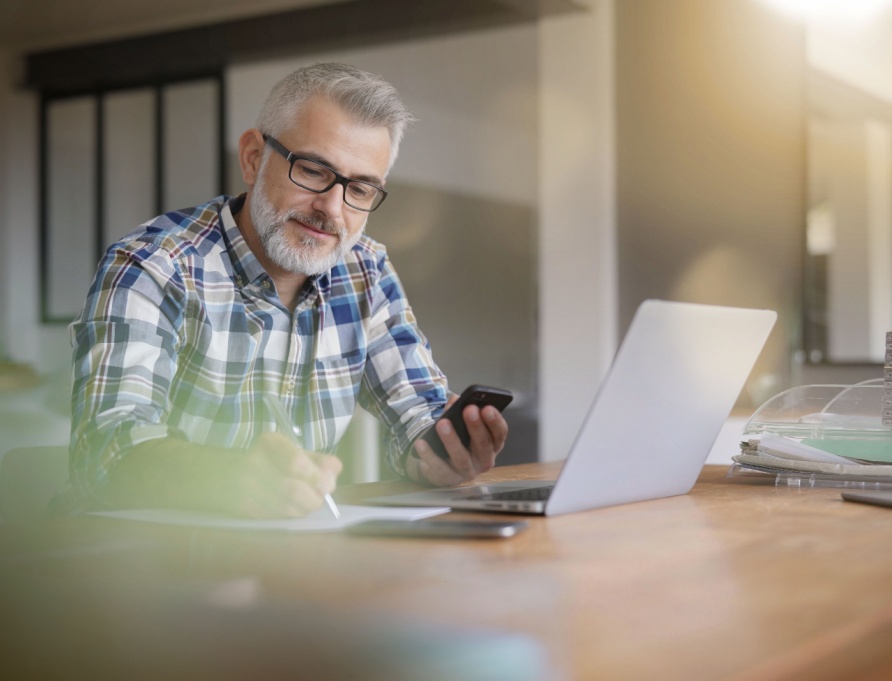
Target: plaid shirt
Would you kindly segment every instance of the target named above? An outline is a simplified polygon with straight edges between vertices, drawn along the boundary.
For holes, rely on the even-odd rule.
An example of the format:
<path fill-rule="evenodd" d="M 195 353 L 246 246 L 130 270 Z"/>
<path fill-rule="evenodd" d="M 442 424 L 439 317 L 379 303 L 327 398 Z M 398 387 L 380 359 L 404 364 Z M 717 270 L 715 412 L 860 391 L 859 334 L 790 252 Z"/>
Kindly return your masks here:
<path fill-rule="evenodd" d="M 109 471 L 133 446 L 155 438 L 176 437 L 200 444 L 231 448 L 248 448 L 261 432 L 275 430 L 275 418 L 264 409 L 262 395 L 277 394 L 301 431 L 302 446 L 307 450 L 331 452 L 349 424 L 357 403 L 380 419 L 389 433 L 386 458 L 396 473 L 402 473 L 403 456 L 413 441 L 440 413 L 447 397 L 447 380 L 436 366 L 384 247 L 364 235 L 345 259 L 327 273 L 309 280 L 293 316 L 277 297 L 274 284 L 241 235 L 233 218 L 244 200 L 219 197 L 203 205 L 162 215 L 111 246 L 101 261 L 81 315 L 70 326 L 74 363 L 71 480 L 80 497 L 100 502 Z"/>

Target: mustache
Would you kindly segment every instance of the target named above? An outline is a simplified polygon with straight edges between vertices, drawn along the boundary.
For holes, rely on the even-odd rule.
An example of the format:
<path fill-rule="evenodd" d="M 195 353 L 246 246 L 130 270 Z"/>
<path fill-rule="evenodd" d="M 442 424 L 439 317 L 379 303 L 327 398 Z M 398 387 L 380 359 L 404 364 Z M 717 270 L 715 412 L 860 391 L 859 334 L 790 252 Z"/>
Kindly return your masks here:
<path fill-rule="evenodd" d="M 293 220 L 301 222 L 321 231 L 337 236 L 342 236 L 343 229 L 334 220 L 324 220 L 314 216 L 291 211 L 285 214 L 283 222 L 289 220 Z"/>

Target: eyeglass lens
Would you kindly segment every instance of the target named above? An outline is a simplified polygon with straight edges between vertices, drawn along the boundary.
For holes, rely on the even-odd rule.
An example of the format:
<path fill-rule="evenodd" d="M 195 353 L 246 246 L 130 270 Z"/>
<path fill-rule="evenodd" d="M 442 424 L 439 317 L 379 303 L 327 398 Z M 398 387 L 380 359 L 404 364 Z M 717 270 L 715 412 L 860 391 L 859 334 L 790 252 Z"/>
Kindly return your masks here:
<path fill-rule="evenodd" d="M 336 179 L 335 174 L 329 169 L 313 161 L 305 159 L 295 159 L 291 168 L 291 180 L 297 184 L 313 191 L 324 191 L 332 186 Z M 364 210 L 372 210 L 378 206 L 383 199 L 383 194 L 373 186 L 359 181 L 347 181 L 344 193 L 345 202 L 352 207 Z"/>

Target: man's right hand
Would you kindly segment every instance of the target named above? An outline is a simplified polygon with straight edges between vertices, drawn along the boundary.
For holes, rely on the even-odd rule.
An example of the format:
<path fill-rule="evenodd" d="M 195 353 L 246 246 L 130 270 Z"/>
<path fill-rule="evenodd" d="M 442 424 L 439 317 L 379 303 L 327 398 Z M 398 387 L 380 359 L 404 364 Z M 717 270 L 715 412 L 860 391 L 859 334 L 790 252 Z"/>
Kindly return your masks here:
<path fill-rule="evenodd" d="M 334 491 L 337 477 L 342 469 L 341 461 L 334 456 L 305 451 L 281 433 L 263 433 L 233 468 L 234 499 L 232 511 L 240 516 L 259 518 L 301 517 L 321 507 L 324 502 L 324 495 Z"/>
<path fill-rule="evenodd" d="M 225 513 L 248 518 L 275 518 L 300 517 L 322 506 L 325 494 L 333 492 L 342 464 L 335 456 L 306 452 L 284 435 L 276 433 L 264 433 L 249 450 L 215 448 L 192 444 L 179 439 L 165 438 L 147 441 L 131 449 L 111 471 L 107 493 L 112 506 L 120 508 L 183 508 Z"/>

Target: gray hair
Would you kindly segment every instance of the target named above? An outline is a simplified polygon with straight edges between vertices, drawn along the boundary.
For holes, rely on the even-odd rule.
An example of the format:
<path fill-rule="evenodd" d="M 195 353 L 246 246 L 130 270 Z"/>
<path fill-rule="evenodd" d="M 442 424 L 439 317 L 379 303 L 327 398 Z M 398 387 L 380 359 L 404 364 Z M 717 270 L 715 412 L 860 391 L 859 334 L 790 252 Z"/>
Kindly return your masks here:
<path fill-rule="evenodd" d="M 273 88 L 264 103 L 255 126 L 264 134 L 276 137 L 293 126 L 305 103 L 316 95 L 323 95 L 354 118 L 360 125 L 372 127 L 388 127 L 391 143 L 391 149 L 388 172 L 394 163 L 406 126 L 415 119 L 402 102 L 395 88 L 378 76 L 360 70 L 350 65 L 334 63 L 322 63 L 298 69 L 279 81 Z"/>

